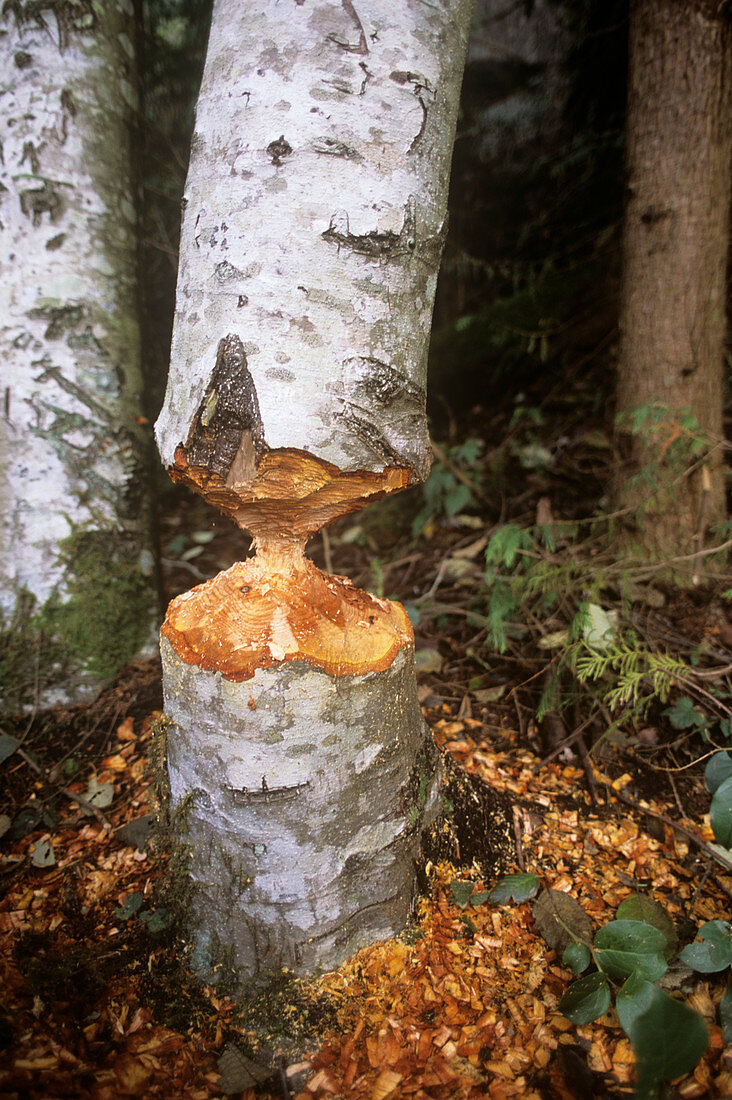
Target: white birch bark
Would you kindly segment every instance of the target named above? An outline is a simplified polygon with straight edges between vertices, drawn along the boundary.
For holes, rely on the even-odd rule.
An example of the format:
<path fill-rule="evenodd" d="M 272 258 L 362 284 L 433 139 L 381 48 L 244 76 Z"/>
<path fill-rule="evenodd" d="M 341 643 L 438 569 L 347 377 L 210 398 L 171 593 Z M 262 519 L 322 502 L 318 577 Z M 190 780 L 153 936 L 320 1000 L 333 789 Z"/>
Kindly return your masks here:
<path fill-rule="evenodd" d="M 108 0 L 102 5 L 81 0 L 73 4 L 4 4 L 0 18 L 0 112 L 3 124 L 0 168 L 0 347 L 3 369 L 0 385 L 0 610 L 14 651 L 28 650 L 38 667 L 32 691 L 40 704 L 80 699 L 150 642 L 155 611 L 146 489 L 142 468 L 145 445 L 138 420 L 142 413 L 136 270 L 136 216 L 132 172 L 131 126 L 137 106 L 132 0 Z M 19 702 L 22 684 L 7 683 L 7 705 Z"/>
<path fill-rule="evenodd" d="M 452 146 L 472 0 L 455 0 L 444 6 L 400 0 L 320 0 L 304 3 L 269 0 L 259 5 L 216 0 L 185 194 L 176 315 L 168 390 L 156 431 L 164 464 L 172 467 L 178 445 L 185 445 L 213 372 L 220 340 L 233 334 L 241 340 L 258 401 L 262 438 L 268 449 L 300 448 L 343 469 L 380 471 L 396 464 L 422 478 L 430 466 L 424 410 L 427 348 L 438 265 L 446 228 L 446 204 Z"/>
<path fill-rule="evenodd" d="M 429 458 L 424 408 L 427 342 L 445 226 L 449 169 L 472 0 L 455 0 L 444 6 L 412 0 L 267 0 L 259 6 L 216 0 L 187 183 L 170 379 L 157 433 L 164 464 L 253 533 L 257 555 L 172 602 L 162 632 L 170 787 L 195 888 L 189 916 L 194 966 L 211 981 L 225 964 L 242 981 L 285 966 L 301 973 L 336 965 L 366 941 L 398 932 L 410 910 L 421 828 L 435 811 L 438 774 L 415 692 L 412 632 L 404 609 L 319 572 L 301 553 L 307 535 L 370 499 L 427 475 Z"/>

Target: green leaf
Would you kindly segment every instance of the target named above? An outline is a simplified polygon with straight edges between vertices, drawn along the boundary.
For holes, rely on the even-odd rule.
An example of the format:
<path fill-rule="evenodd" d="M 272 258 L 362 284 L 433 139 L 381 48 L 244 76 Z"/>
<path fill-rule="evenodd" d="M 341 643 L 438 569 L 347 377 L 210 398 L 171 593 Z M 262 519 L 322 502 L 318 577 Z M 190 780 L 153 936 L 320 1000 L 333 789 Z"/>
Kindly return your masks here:
<path fill-rule="evenodd" d="M 484 890 L 482 891 L 477 891 L 472 894 L 470 900 L 470 904 L 475 907 L 485 903 L 489 897 L 489 891 Z"/>
<path fill-rule="evenodd" d="M 576 974 L 582 973 L 588 966 L 591 960 L 591 953 L 586 945 L 575 942 L 571 942 L 565 949 L 562 956 L 562 961 L 563 965 L 567 966 Z"/>
<path fill-rule="evenodd" d="M 23 808 L 14 819 L 11 830 L 11 836 L 15 839 L 20 839 L 36 828 L 41 820 L 42 814 L 42 807 L 37 804 L 32 804 Z"/>
<path fill-rule="evenodd" d="M 415 667 L 418 672 L 429 673 L 439 673 L 444 664 L 444 659 L 436 649 L 432 648 L 421 648 L 416 650 L 415 657 Z"/>
<path fill-rule="evenodd" d="M 474 497 L 468 487 L 460 483 L 456 488 L 447 493 L 445 497 L 444 504 L 445 512 L 447 516 L 454 516 L 464 508 L 474 503 Z"/>
<path fill-rule="evenodd" d="M 571 984 L 559 1002 L 559 1008 L 562 1013 L 575 1024 L 581 1025 L 587 1024 L 600 1017 L 609 1009 L 611 1001 L 610 987 L 604 974 L 599 971 L 595 971 Z"/>
<path fill-rule="evenodd" d="M 148 931 L 151 933 L 157 933 L 167 928 L 170 923 L 170 919 L 168 911 L 164 906 L 151 911 L 145 911 L 140 914 L 139 919 L 147 924 Z"/>
<path fill-rule="evenodd" d="M 474 888 L 474 884 L 470 881 L 458 880 L 451 881 L 451 890 L 454 903 L 461 909 L 466 909 Z"/>
<path fill-rule="evenodd" d="M 102 810 L 110 806 L 113 800 L 114 794 L 114 789 L 113 784 L 109 783 L 100 784 L 95 776 L 92 776 L 89 781 L 87 789 L 84 796 L 86 800 L 99 809 Z M 88 814 L 91 812 L 82 807 L 84 813 Z"/>
<path fill-rule="evenodd" d="M 720 1016 L 720 1021 L 722 1028 L 724 1041 L 728 1044 L 732 1043 L 732 985 L 729 984 L 720 1002 L 719 1010 Z"/>
<path fill-rule="evenodd" d="M 196 543 L 202 545 L 206 545 L 214 539 L 215 535 L 215 531 L 205 530 L 192 532 L 191 539 Z"/>
<path fill-rule="evenodd" d="M 682 1002 L 671 998 L 656 987 L 652 987 L 652 996 L 649 1008 L 632 1021 L 630 1037 L 636 1057 L 636 1097 L 640 1100 L 653 1100 L 661 1084 L 692 1071 L 706 1050 L 709 1040 L 708 1030 L 702 1017 Z"/>
<path fill-rule="evenodd" d="M 45 868 L 55 865 L 56 861 L 54 850 L 50 842 L 46 840 L 42 840 L 35 843 L 31 846 L 31 861 L 34 866 L 40 868 Z"/>
<path fill-rule="evenodd" d="M 681 961 L 700 973 L 715 973 L 725 969 L 732 964 L 732 927 L 728 922 L 714 920 L 706 922 L 699 930 L 698 937 L 703 942 L 696 942 L 685 947 L 680 954 Z"/>
<path fill-rule="evenodd" d="M 599 605 L 589 602 L 586 606 L 586 621 L 583 633 L 584 639 L 587 645 L 595 649 L 607 649 L 612 643 L 616 629 L 616 624 L 608 613 Z M 614 619 L 618 618 L 615 613 Z"/>
<path fill-rule="evenodd" d="M 656 988 L 652 983 L 633 973 L 624 983 L 617 995 L 615 1005 L 620 1023 L 629 1038 L 636 1019 L 646 1011 L 651 1005 Z"/>
<path fill-rule="evenodd" d="M 128 920 L 137 913 L 141 906 L 143 901 L 143 896 L 138 892 L 132 892 L 121 905 L 114 910 L 114 916 L 120 920 Z"/>
<path fill-rule="evenodd" d="M 728 778 L 732 777 L 732 755 L 724 750 L 713 754 L 707 762 L 705 769 L 705 782 L 710 793 L 714 794 L 717 790 Z"/>
<path fill-rule="evenodd" d="M 4 761 L 14 754 L 21 744 L 20 740 L 10 735 L 4 734 L 0 734 L 0 764 L 4 763 Z"/>
<path fill-rule="evenodd" d="M 665 936 L 656 928 L 643 922 L 632 920 L 615 920 L 599 929 L 595 937 L 595 956 L 598 966 L 610 977 L 616 980 L 623 980 L 635 974 L 650 981 L 655 981 L 663 975 L 668 967 L 662 953 L 666 945 Z"/>
<path fill-rule="evenodd" d="M 622 920 L 639 921 L 651 925 L 659 930 L 664 936 L 666 943 L 664 954 L 668 957 L 673 953 L 678 943 L 678 939 L 673 922 L 661 905 L 653 899 L 637 893 L 624 900 L 617 909 L 616 920 Z"/>
<path fill-rule="evenodd" d="M 680 697 L 672 707 L 665 709 L 663 713 L 668 716 L 673 729 L 683 729 L 706 726 L 705 718 L 688 697 Z"/>
<path fill-rule="evenodd" d="M 568 894 L 550 888 L 542 891 L 531 909 L 538 929 L 546 941 L 560 956 L 572 941 L 589 942 L 592 937 L 592 922 L 580 904 Z"/>
<path fill-rule="evenodd" d="M 732 848 L 732 775 L 718 787 L 713 796 L 710 808 L 710 822 L 716 841 L 725 848 Z"/>
<path fill-rule="evenodd" d="M 502 877 L 490 891 L 488 897 L 489 902 L 495 905 L 506 904 L 512 901 L 518 904 L 525 902 L 536 895 L 540 885 L 540 881 L 538 875 L 527 873 L 511 874 Z"/>

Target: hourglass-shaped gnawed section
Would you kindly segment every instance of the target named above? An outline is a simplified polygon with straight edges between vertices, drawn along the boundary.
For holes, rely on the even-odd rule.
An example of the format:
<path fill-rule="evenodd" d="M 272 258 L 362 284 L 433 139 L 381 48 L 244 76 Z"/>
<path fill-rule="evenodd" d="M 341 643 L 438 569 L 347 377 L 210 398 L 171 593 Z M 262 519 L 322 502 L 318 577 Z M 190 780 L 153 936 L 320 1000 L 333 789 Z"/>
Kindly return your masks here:
<path fill-rule="evenodd" d="M 411 625 L 401 605 L 361 592 L 345 578 L 325 575 L 303 556 L 307 538 L 334 520 L 426 477 L 431 462 L 425 410 L 427 350 L 438 267 L 445 236 L 449 171 L 472 3 L 419 4 L 398 0 L 320 0 L 253 4 L 216 0 L 185 193 L 170 377 L 156 436 L 165 468 L 252 533 L 255 555 L 171 602 L 161 635 L 172 805 L 183 806 L 193 892 L 189 920 L 195 967 L 211 981 L 225 964 L 240 981 L 286 965 L 300 973 L 336 965 L 362 944 L 397 931 L 410 912 L 420 831 L 438 804 L 434 756 L 417 701 Z"/>

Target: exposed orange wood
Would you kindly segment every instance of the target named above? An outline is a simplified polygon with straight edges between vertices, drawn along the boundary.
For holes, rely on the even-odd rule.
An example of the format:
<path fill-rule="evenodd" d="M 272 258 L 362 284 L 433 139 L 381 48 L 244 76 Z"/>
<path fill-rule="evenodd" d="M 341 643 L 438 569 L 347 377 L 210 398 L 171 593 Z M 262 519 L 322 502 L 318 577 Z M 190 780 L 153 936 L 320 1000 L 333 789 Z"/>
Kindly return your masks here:
<path fill-rule="evenodd" d="M 221 673 L 229 680 L 244 681 L 258 669 L 284 662 L 302 660 L 332 675 L 359 675 L 388 668 L 401 648 L 413 643 L 412 627 L 402 605 L 375 597 L 355 587 L 348 579 L 323 573 L 303 555 L 301 541 L 259 539 L 256 557 L 237 564 L 171 602 L 161 631 L 184 662 Z"/>
<path fill-rule="evenodd" d="M 188 464 L 185 448 L 181 445 L 177 448 L 175 465 L 169 470 L 173 479 L 185 483 L 255 536 L 274 538 L 292 537 L 302 540 L 344 515 L 359 509 L 366 503 L 407 487 L 410 472 L 402 467 L 388 467 L 380 473 L 368 471 L 344 472 L 334 465 L 297 449 L 278 449 L 265 452 L 256 465 L 242 462 L 237 469 L 237 475 L 226 480 L 203 467 Z"/>

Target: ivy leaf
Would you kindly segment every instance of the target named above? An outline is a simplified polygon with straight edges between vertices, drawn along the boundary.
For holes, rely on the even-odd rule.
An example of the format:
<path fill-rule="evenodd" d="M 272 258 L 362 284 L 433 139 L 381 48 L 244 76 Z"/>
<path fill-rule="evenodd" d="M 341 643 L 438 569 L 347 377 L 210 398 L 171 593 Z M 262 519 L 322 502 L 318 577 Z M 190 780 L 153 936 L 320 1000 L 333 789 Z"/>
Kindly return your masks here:
<path fill-rule="evenodd" d="M 671 998 L 655 986 L 651 986 L 651 1001 L 646 1011 L 635 1017 L 631 1024 L 630 1037 L 636 1057 L 637 1086 L 636 1093 L 637 1100 L 654 1100 L 661 1084 L 692 1071 L 707 1048 L 709 1040 L 708 1030 L 702 1017 L 684 1003 Z"/>
<path fill-rule="evenodd" d="M 527 873 L 511 874 L 502 877 L 490 891 L 488 897 L 489 902 L 495 905 L 506 904 L 511 901 L 520 904 L 530 899 L 536 895 L 540 885 L 540 881 L 538 875 Z"/>
<path fill-rule="evenodd" d="M 590 941 L 592 937 L 592 925 L 591 920 L 579 903 L 569 895 L 553 889 L 544 889 L 532 907 L 534 919 L 538 929 L 551 948 L 561 955 L 569 944 L 574 941 Z"/>
<path fill-rule="evenodd" d="M 451 881 L 451 891 L 454 903 L 462 910 L 466 909 L 471 897 L 475 885 L 471 881 L 457 880 Z"/>
<path fill-rule="evenodd" d="M 706 922 L 699 930 L 698 936 L 702 943 L 696 942 L 685 947 L 680 954 L 681 961 L 700 973 L 715 973 L 725 969 L 732 964 L 732 928 L 728 922 L 714 920 Z"/>
<path fill-rule="evenodd" d="M 732 775 L 718 787 L 713 796 L 710 808 L 710 822 L 716 841 L 725 848 L 732 848 Z"/>
<path fill-rule="evenodd" d="M 611 979 L 624 980 L 633 974 L 652 982 L 661 977 L 667 971 L 667 963 L 662 953 L 666 945 L 665 936 L 656 928 L 643 922 L 632 920 L 615 920 L 600 928 L 595 937 L 595 955 L 598 965 Z"/>
<path fill-rule="evenodd" d="M 565 949 L 562 956 L 562 961 L 563 965 L 567 966 L 576 974 L 582 973 L 587 967 L 591 960 L 591 953 L 586 945 L 575 942 L 571 942 Z"/>
<path fill-rule="evenodd" d="M 706 720 L 699 710 L 695 707 L 690 698 L 683 696 L 676 701 L 673 707 L 666 708 L 663 713 L 668 716 L 673 729 L 699 728 L 707 725 Z"/>
<path fill-rule="evenodd" d="M 631 1037 L 632 1029 L 638 1017 L 648 1010 L 651 1005 L 656 987 L 650 982 L 634 973 L 624 983 L 617 995 L 615 1006 L 620 1023 L 629 1038 Z"/>
<path fill-rule="evenodd" d="M 705 779 L 706 785 L 710 793 L 714 794 L 724 781 L 732 776 L 732 756 L 729 752 L 721 751 L 713 754 L 707 762 L 705 769 Z"/>
<path fill-rule="evenodd" d="M 578 1025 L 585 1025 L 602 1016 L 609 1009 L 611 1001 L 610 987 L 604 974 L 600 970 L 594 972 L 572 983 L 560 1000 L 558 1007 L 563 1014 L 574 1023 Z"/>
<path fill-rule="evenodd" d="M 168 927 L 170 923 L 170 919 L 168 911 L 164 906 L 150 911 L 144 911 L 139 915 L 139 919 L 146 924 L 149 932 L 154 933 L 160 932 Z"/>
<path fill-rule="evenodd" d="M 120 920 L 129 920 L 141 907 L 143 900 L 143 896 L 138 892 L 132 892 L 121 905 L 114 910 L 114 916 Z"/>
<path fill-rule="evenodd" d="M 653 899 L 637 893 L 624 900 L 617 909 L 616 920 L 622 920 L 639 921 L 651 925 L 659 930 L 664 936 L 666 943 L 663 954 L 669 957 L 673 954 L 678 942 L 678 938 L 673 922 L 663 907 Z"/>
<path fill-rule="evenodd" d="M 489 897 L 489 891 L 483 890 L 481 891 L 477 891 L 472 894 L 470 900 L 470 904 L 475 907 L 485 903 Z"/>

